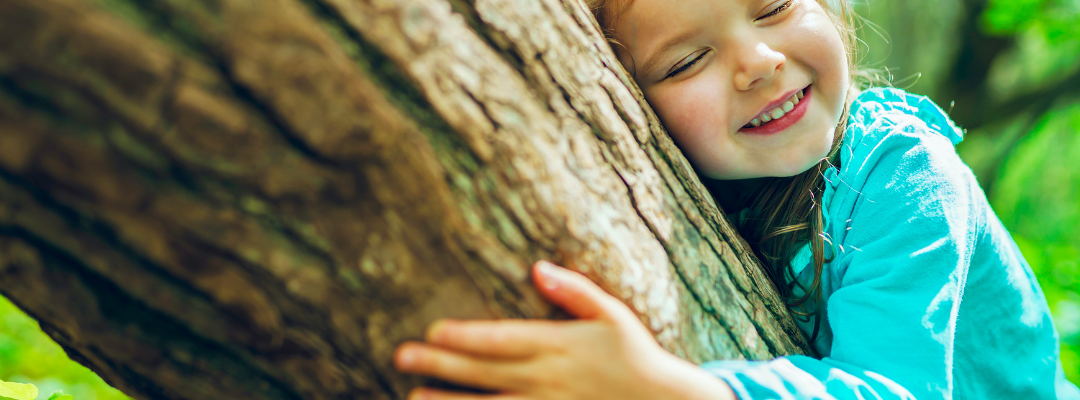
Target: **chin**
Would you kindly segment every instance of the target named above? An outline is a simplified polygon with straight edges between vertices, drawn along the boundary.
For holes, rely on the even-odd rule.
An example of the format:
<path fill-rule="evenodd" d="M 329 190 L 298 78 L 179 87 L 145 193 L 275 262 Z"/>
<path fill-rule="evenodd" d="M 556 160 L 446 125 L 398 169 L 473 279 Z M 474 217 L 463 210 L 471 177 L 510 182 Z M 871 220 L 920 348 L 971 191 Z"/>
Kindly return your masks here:
<path fill-rule="evenodd" d="M 796 162 L 789 162 L 785 161 L 778 164 L 758 164 L 759 168 L 751 169 L 743 169 L 723 168 L 728 166 L 715 165 L 711 167 L 701 168 L 700 165 L 692 163 L 695 167 L 695 171 L 699 174 L 711 179 L 722 180 L 736 180 L 773 177 L 778 178 L 790 177 L 798 175 L 815 167 L 827 154 L 827 152 L 818 157 L 812 156 L 807 157 Z M 773 160 L 780 161 L 778 158 Z"/>
<path fill-rule="evenodd" d="M 814 158 L 801 163 L 791 163 L 784 166 L 790 168 L 782 168 L 771 176 L 776 177 L 790 177 L 798 175 L 811 169 L 818 165 L 821 160 L 825 156 Z"/>
<path fill-rule="evenodd" d="M 793 162 L 787 162 L 782 165 L 777 165 L 778 173 L 774 176 L 781 177 L 788 177 L 797 175 L 812 169 L 828 156 L 832 149 L 834 137 L 833 135 L 829 135 L 821 140 L 811 145 L 814 149 L 792 157 Z"/>

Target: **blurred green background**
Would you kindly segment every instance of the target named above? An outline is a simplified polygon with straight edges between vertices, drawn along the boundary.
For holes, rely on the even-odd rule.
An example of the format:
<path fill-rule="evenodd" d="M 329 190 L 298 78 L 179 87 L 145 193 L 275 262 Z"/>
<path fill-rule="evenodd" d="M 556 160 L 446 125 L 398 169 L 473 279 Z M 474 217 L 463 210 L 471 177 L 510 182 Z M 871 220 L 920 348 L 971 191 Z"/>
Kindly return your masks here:
<path fill-rule="evenodd" d="M 973 169 L 997 214 L 1010 231 L 1034 271 L 1047 298 L 1062 343 L 1061 356 L 1067 378 L 1080 384 L 1080 178 L 1080 0 L 860 0 L 854 9 L 863 19 L 858 34 L 864 54 L 861 64 L 880 71 L 897 87 L 933 98 L 967 133 L 958 147 L 959 154 Z"/>
<path fill-rule="evenodd" d="M 38 399 L 47 399 L 49 395 L 58 390 L 73 396 L 75 400 L 116 400 L 129 398 L 106 384 L 102 379 L 85 367 L 69 359 L 61 347 L 42 331 L 36 321 L 27 316 L 6 298 L 0 297 L 0 380 L 8 382 L 29 383 L 37 386 L 39 393 Z"/>
<path fill-rule="evenodd" d="M 968 132 L 957 150 L 975 172 L 999 217 L 1007 225 L 1037 276 L 1050 305 L 1062 343 L 1062 360 L 1067 377 L 1074 382 L 1080 382 L 1080 227 L 1080 113 L 1080 0 L 864 0 L 854 5 L 860 20 L 861 64 L 876 69 L 895 86 L 932 97 Z M 43 398 L 59 389 L 79 400 L 128 399 L 90 371 L 66 357 L 62 349 L 41 332 L 37 324 L 6 300 L 0 297 L 0 380 L 36 384 Z"/>

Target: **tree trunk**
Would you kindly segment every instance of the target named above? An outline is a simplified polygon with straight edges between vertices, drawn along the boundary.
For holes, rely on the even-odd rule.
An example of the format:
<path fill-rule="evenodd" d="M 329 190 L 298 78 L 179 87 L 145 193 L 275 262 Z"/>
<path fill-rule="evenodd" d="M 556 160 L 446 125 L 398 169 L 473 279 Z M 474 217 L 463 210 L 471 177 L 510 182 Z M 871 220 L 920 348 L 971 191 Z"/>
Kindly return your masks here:
<path fill-rule="evenodd" d="M 390 363 L 392 349 L 403 340 L 417 338 L 434 318 L 558 318 L 561 314 L 538 297 L 527 277 L 531 262 L 544 258 L 582 272 L 628 304 L 667 350 L 694 362 L 725 358 L 761 359 L 808 351 L 804 340 L 746 246 L 723 218 L 603 40 L 587 8 L 573 0 L 0 0 L 0 291 L 36 319 L 69 354 L 131 397 L 147 399 L 398 399 L 420 379 L 395 373 Z"/>

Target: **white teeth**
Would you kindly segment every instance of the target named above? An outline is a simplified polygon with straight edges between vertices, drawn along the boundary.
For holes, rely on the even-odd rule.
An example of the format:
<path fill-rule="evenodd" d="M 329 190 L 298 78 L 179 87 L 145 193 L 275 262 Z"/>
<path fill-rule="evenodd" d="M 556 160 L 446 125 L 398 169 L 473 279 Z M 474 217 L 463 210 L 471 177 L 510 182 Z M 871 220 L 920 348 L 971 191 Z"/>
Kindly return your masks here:
<path fill-rule="evenodd" d="M 781 106 L 768 111 L 762 114 L 750 123 L 755 127 L 760 125 L 782 117 L 788 112 L 792 111 L 796 105 L 798 105 L 804 96 L 804 91 L 800 90 L 793 95 L 788 101 L 784 102 Z"/>

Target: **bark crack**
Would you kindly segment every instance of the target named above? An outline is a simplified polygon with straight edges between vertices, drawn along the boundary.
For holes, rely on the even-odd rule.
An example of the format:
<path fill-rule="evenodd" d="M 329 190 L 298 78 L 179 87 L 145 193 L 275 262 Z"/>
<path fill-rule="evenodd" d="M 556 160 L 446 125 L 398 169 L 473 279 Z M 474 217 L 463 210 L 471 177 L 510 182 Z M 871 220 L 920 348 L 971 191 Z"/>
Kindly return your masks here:
<path fill-rule="evenodd" d="M 138 265 L 148 266 L 147 270 L 157 272 L 159 277 L 168 277 L 168 282 L 184 284 L 185 291 L 201 294 L 204 300 L 211 300 L 206 294 L 182 280 L 175 277 L 152 261 L 138 254 L 136 250 L 122 243 L 115 232 L 104 222 L 90 218 L 56 200 L 44 190 L 36 187 L 26 179 L 0 168 L 0 178 L 23 189 L 42 205 L 65 218 L 71 225 L 88 229 L 88 233 L 104 240 Z M 204 173 L 198 178 L 174 159 L 170 159 L 167 169 L 169 179 L 193 194 L 203 194 L 209 199 L 225 200 L 228 204 L 236 205 L 243 192 L 239 186 Z M 337 274 L 337 265 L 332 256 L 290 228 L 284 222 L 245 211 L 242 207 L 235 207 L 238 211 L 249 217 L 260 221 L 290 239 L 308 254 L 324 262 L 329 273 Z M 0 74 L 0 93 L 13 94 L 25 107 L 38 107 L 56 111 L 48 114 L 61 124 L 70 124 L 62 110 L 46 99 L 38 98 L 14 85 L 9 77 Z M 187 236 L 192 243 L 203 243 L 206 249 L 213 249 L 221 256 L 243 267 L 251 276 L 262 276 L 264 282 L 274 282 L 282 293 L 288 293 L 280 284 L 264 273 L 266 268 L 257 268 L 231 252 L 200 240 L 193 236 Z M 162 178 L 143 168 L 136 162 L 128 166 L 150 178 L 146 182 L 157 182 Z M 207 185 L 220 187 L 234 198 L 230 201 L 214 195 L 207 189 Z M 256 191 L 248 194 L 256 196 L 272 204 L 273 200 Z M 112 114 L 117 120 L 124 121 L 123 115 Z M 155 148 L 160 153 L 168 156 L 168 152 Z"/>
<path fill-rule="evenodd" d="M 753 358 L 747 352 L 742 342 L 736 338 L 731 325 L 718 315 L 715 309 L 700 297 L 695 288 L 688 280 L 683 271 L 682 267 L 672 260 L 671 267 L 679 278 L 681 283 L 692 298 L 710 318 L 714 320 L 723 327 L 733 343 L 746 358 Z M 627 194 L 638 216 L 662 245 L 668 254 L 669 259 L 675 255 L 670 246 L 661 239 L 663 237 L 657 229 L 641 211 L 638 206 L 636 198 L 630 189 L 631 183 L 624 178 L 623 173 L 617 166 L 616 168 L 617 163 L 609 159 L 608 161 L 616 169 L 616 174 L 627 187 Z M 611 152 L 607 149 L 603 153 L 606 159 Z"/>
<path fill-rule="evenodd" d="M 475 160 L 480 159 L 459 136 L 446 134 L 455 131 L 434 108 L 425 95 L 419 90 L 416 82 L 403 71 L 404 67 L 397 64 L 376 46 L 365 39 L 362 33 L 345 19 L 335 7 L 324 0 L 296 0 L 307 8 L 312 16 L 316 18 L 333 38 L 347 48 L 354 48 L 358 51 L 348 53 L 360 70 L 369 76 L 371 81 L 386 99 L 400 111 L 410 117 L 421 133 L 434 143 L 442 144 L 453 150 L 463 150 Z"/>

